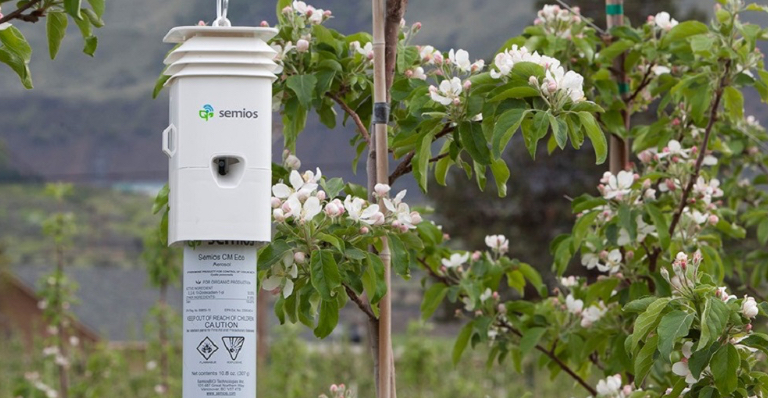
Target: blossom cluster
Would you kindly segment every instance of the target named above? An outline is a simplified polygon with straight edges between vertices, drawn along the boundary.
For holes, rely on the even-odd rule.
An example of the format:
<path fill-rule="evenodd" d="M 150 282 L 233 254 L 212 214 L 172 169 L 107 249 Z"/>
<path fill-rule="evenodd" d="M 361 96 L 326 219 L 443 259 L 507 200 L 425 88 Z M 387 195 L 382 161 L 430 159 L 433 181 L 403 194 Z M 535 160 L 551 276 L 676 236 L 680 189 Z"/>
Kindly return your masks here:
<path fill-rule="evenodd" d="M 647 21 L 649 25 L 656 27 L 664 31 L 668 31 L 677 25 L 678 25 L 678 21 L 671 17 L 668 12 L 663 11 L 653 16 L 648 16 Z"/>
<path fill-rule="evenodd" d="M 525 62 L 537 64 L 544 68 L 545 72 L 544 78 L 540 80 L 532 75 L 529 80 L 530 85 L 540 90 L 541 95 L 549 101 L 551 105 L 562 103 L 566 98 L 574 102 L 578 102 L 584 100 L 583 81 L 583 76 L 573 71 L 565 71 L 559 60 L 536 52 L 531 53 L 526 47 L 519 47 L 514 44 L 511 48 L 499 53 L 495 57 L 490 73 L 493 78 L 498 79 L 507 78 L 516 64 Z"/>
<path fill-rule="evenodd" d="M 462 114 L 465 109 L 466 100 L 472 85 L 468 77 L 484 70 L 485 64 L 483 60 L 470 61 L 469 53 L 462 49 L 449 51 L 447 59 L 438 51 L 431 46 L 418 47 L 422 65 L 406 72 L 407 76 L 424 80 L 430 75 L 434 75 L 440 82 L 438 86 L 430 85 L 428 94 L 432 100 L 447 107 L 450 113 L 457 114 Z M 468 115 L 477 120 L 482 120 L 482 114 Z M 429 68 L 426 73 L 424 67 Z"/>
<path fill-rule="evenodd" d="M 36 389 L 43 393 L 46 398 L 57 398 L 59 395 L 57 390 L 49 386 L 43 382 L 41 377 L 38 372 L 27 372 L 23 375 L 25 380 L 33 385 L 35 389 Z"/>
<path fill-rule="evenodd" d="M 601 300 L 591 305 L 585 309 L 583 300 L 574 298 L 573 294 L 569 294 L 566 298 L 565 303 L 565 307 L 568 312 L 574 315 L 581 317 L 580 325 L 585 328 L 589 328 L 590 327 L 604 317 L 608 310 L 606 304 Z"/>
<path fill-rule="evenodd" d="M 582 22 L 579 7 L 575 7 L 570 10 L 561 8 L 559 5 L 545 5 L 542 9 L 537 12 L 537 17 L 534 21 L 534 25 L 539 26 L 547 33 L 561 38 L 568 39 L 572 39 L 572 29 L 574 25 Z"/>
<path fill-rule="evenodd" d="M 292 39 L 287 41 L 278 37 L 271 45 L 272 49 L 276 51 L 274 61 L 280 65 L 284 65 L 291 54 L 300 54 L 309 51 L 312 38 L 311 31 L 311 25 L 318 25 L 323 23 L 332 17 L 332 12 L 329 10 L 318 9 L 301 1 L 293 1 L 292 4 L 283 8 L 282 13 L 286 19 L 288 24 L 292 26 Z M 260 25 L 269 26 L 264 20 Z"/>
<path fill-rule="evenodd" d="M 598 398 L 628 398 L 633 392 L 637 391 L 631 383 L 623 385 L 621 374 L 616 374 L 603 379 L 599 380 L 596 389 Z"/>

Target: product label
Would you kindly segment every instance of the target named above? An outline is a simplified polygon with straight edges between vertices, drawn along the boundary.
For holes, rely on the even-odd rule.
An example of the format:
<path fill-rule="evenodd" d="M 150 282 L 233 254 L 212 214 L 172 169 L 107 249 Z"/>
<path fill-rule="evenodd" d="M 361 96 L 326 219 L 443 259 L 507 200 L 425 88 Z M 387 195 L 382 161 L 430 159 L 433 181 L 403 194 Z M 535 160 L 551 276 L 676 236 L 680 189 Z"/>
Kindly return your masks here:
<path fill-rule="evenodd" d="M 256 245 L 239 245 L 228 242 L 206 242 L 194 248 L 186 246 L 184 250 L 183 307 L 183 398 L 229 397 L 242 398 L 256 397 Z"/>

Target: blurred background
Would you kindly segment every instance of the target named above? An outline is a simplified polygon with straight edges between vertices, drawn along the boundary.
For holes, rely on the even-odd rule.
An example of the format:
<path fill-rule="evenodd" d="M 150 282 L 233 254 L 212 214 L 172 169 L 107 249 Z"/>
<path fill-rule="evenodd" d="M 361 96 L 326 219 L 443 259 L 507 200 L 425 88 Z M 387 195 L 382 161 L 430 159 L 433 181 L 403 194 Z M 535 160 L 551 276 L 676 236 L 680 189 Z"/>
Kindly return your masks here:
<path fill-rule="evenodd" d="M 146 270 L 157 254 L 149 243 L 159 221 L 151 212 L 153 197 L 167 180 L 167 159 L 160 149 L 160 132 L 168 125 L 167 92 L 154 101 L 150 94 L 169 46 L 161 42 L 169 28 L 213 20 L 216 4 L 213 0 L 108 1 L 104 27 L 98 31 L 99 47 L 93 59 L 81 53 L 81 40 L 73 25 L 55 62 L 48 60 L 44 24 L 17 24 L 35 49 L 31 66 L 35 90 L 24 90 L 10 69 L 0 72 L 0 354 L 0 398 L 36 396 L 13 388 L 32 371 L 46 372 L 42 352 L 47 331 L 35 323 L 40 317 L 40 279 L 56 266 L 56 244 L 42 232 L 45 220 L 54 212 L 70 212 L 75 220 L 71 248 L 62 254 L 68 276 L 79 284 L 72 307 L 80 344 L 94 346 L 93 354 L 82 357 L 74 371 L 84 396 L 157 396 L 168 392 L 157 390 L 159 377 L 156 302 L 163 299 L 171 310 L 164 322 L 176 322 L 181 303 L 178 282 L 172 279 L 165 288 L 151 283 Z M 573 226 L 568 198 L 592 191 L 606 166 L 596 166 L 590 147 L 549 157 L 544 150 L 533 163 L 522 145 L 512 145 L 507 154 L 512 174 L 506 198 L 498 199 L 492 184 L 484 194 L 461 174 L 450 175 L 449 189 L 432 183 L 426 195 L 408 177 L 400 180 L 394 190 L 408 189 L 410 201 L 435 210 L 432 216 L 461 248 L 482 248 L 485 234 L 503 234 L 510 238 L 510 254 L 539 268 L 551 280 L 548 242 Z M 526 364 L 523 376 L 503 367 L 485 368 L 482 350 L 471 353 L 473 359 L 453 368 L 449 354 L 457 328 L 450 307 L 438 312 L 429 325 L 418 322 L 422 287 L 416 274 L 411 281 L 395 280 L 394 297 L 399 390 L 405 397 L 521 397 L 526 391 L 536 396 L 571 396 L 571 381 L 557 378 L 553 384 L 536 373 L 534 364 Z M 364 321 L 354 308 L 343 313 L 338 332 L 320 344 L 295 327 L 277 325 L 277 319 L 268 320 L 269 351 L 261 354 L 259 397 L 311 397 L 327 391 L 328 384 L 341 382 L 358 387 L 361 398 L 373 394 L 370 359 L 364 340 Z M 409 23 L 421 21 L 424 27 L 414 42 L 432 45 L 443 51 L 461 48 L 468 50 L 472 59 L 484 58 L 487 64 L 506 39 L 520 34 L 547 1 L 535 0 L 412 0 L 405 17 Z M 364 165 L 353 171 L 348 160 L 356 155 L 348 142 L 354 131 L 349 127 L 329 131 L 312 116 L 298 142 L 297 154 L 306 168 L 320 167 L 325 175 L 360 183 L 364 178 Z M 646 16 L 667 10 L 676 19 L 710 19 L 713 2 L 697 0 L 657 0 L 641 2 L 627 1 L 626 12 L 632 24 L 644 23 Z M 334 18 L 326 25 L 345 34 L 370 30 L 370 4 L 345 0 L 315 0 L 311 5 L 333 11 Z M 232 1 L 229 9 L 233 25 L 258 25 L 261 20 L 276 23 L 274 1 Z M 165 336 L 171 360 L 169 390 L 178 391 L 180 335 Z M 604 0 L 582 0 L 571 3 L 604 27 Z M 62 201 L 45 194 L 45 183 L 72 182 L 75 190 Z M 768 115 L 756 113 L 761 101 L 754 95 L 745 99 L 745 115 L 754 114 L 766 126 Z M 283 149 L 279 124 L 274 126 L 273 159 L 279 161 Z"/>

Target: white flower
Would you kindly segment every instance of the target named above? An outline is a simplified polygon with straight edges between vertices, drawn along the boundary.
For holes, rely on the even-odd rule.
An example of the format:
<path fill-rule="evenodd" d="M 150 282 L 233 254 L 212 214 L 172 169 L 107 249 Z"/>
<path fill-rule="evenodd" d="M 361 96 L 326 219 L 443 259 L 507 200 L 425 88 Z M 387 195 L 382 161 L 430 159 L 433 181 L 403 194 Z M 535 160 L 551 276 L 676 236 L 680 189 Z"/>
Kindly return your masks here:
<path fill-rule="evenodd" d="M 669 13 L 663 11 L 657 14 L 654 19 L 653 23 L 660 28 L 668 31 L 678 24 L 678 21 L 672 18 Z"/>
<path fill-rule="evenodd" d="M 753 297 L 745 296 L 741 309 L 743 315 L 748 318 L 752 318 L 756 317 L 759 311 L 756 301 Z"/>
<path fill-rule="evenodd" d="M 675 140 L 670 140 L 667 145 L 661 153 L 657 153 L 659 158 L 663 158 L 669 156 L 679 156 L 687 159 L 691 150 L 690 149 L 684 150 L 681 145 L 679 141 Z"/>
<path fill-rule="evenodd" d="M 325 10 L 321 9 L 317 9 L 312 12 L 310 17 L 308 19 L 310 23 L 315 24 L 321 24 L 323 20 Z"/>
<path fill-rule="evenodd" d="M 298 170 L 301 166 L 301 162 L 299 158 L 292 154 L 289 154 L 284 161 L 284 165 L 288 168 L 292 170 Z"/>
<path fill-rule="evenodd" d="M 296 47 L 297 51 L 301 53 L 308 51 L 309 47 L 309 43 L 307 40 L 303 39 L 299 39 L 297 42 Z"/>
<path fill-rule="evenodd" d="M 79 345 L 80 341 L 78 337 L 76 336 L 70 336 L 69 338 L 69 342 L 71 346 L 76 347 Z"/>
<path fill-rule="evenodd" d="M 669 67 L 658 65 L 654 65 L 651 69 L 653 73 L 657 76 L 663 75 L 664 74 L 671 73 L 671 69 Z"/>
<path fill-rule="evenodd" d="M 570 276 L 568 277 L 564 277 L 560 279 L 561 284 L 565 287 L 569 287 L 568 288 L 577 286 L 579 284 L 578 279 L 574 276 Z"/>
<path fill-rule="evenodd" d="M 566 298 L 566 307 L 569 312 L 577 315 L 581 314 L 584 305 L 583 301 L 579 299 L 575 299 L 573 295 L 569 294 Z"/>
<path fill-rule="evenodd" d="M 275 57 L 274 55 L 274 60 L 278 62 L 284 60 L 286 56 L 289 52 L 295 48 L 291 41 L 289 41 L 283 46 L 277 44 L 271 45 L 271 48 L 276 51 Z"/>
<path fill-rule="evenodd" d="M 411 78 L 419 79 L 422 80 L 426 80 L 427 76 L 424 71 L 425 70 L 421 67 L 415 67 L 411 72 Z"/>
<path fill-rule="evenodd" d="M 688 360 L 692 354 L 692 350 L 693 342 L 687 342 L 683 344 L 682 351 L 684 359 L 672 365 L 672 372 L 678 376 L 685 377 L 685 381 L 690 385 L 695 383 L 699 380 L 692 375 L 688 365 Z"/>
<path fill-rule="evenodd" d="M 503 254 L 507 252 L 509 247 L 509 242 L 507 238 L 503 235 L 489 235 L 485 237 L 485 244 L 493 251 L 498 253 Z"/>
<path fill-rule="evenodd" d="M 310 197 L 302 204 L 298 195 L 291 195 L 285 203 L 290 210 L 289 212 L 285 214 L 285 217 L 295 217 L 304 222 L 311 220 L 323 210 L 319 199 L 315 196 Z"/>
<path fill-rule="evenodd" d="M 707 204 L 711 203 L 711 198 L 715 198 L 723 196 L 724 192 L 719 187 L 720 183 L 718 179 L 714 178 L 707 183 L 701 175 L 697 180 L 693 188 L 694 192 L 702 196 L 705 203 Z"/>
<path fill-rule="evenodd" d="M 619 271 L 621 264 L 622 259 L 622 255 L 619 249 L 612 249 L 608 254 L 605 264 L 601 263 L 597 263 L 597 267 L 598 271 L 603 272 L 608 272 L 609 274 L 613 274 Z"/>
<path fill-rule="evenodd" d="M 597 305 L 592 305 L 582 312 L 581 326 L 587 328 L 591 326 L 595 322 L 599 321 L 606 313 L 607 309 L 601 300 Z"/>
<path fill-rule="evenodd" d="M 607 199 L 611 199 L 615 198 L 620 200 L 623 196 L 628 195 L 631 191 L 631 187 L 634 182 L 634 174 L 629 171 L 621 171 L 615 176 L 611 174 L 608 178 L 608 183 L 605 187 L 603 193 L 603 198 Z"/>
<path fill-rule="evenodd" d="M 343 203 L 338 199 L 334 199 L 334 200 L 325 205 L 324 211 L 329 217 L 334 218 L 339 216 L 343 214 L 345 209 Z"/>
<path fill-rule="evenodd" d="M 420 48 L 419 53 L 421 60 L 429 64 L 434 64 L 437 55 L 439 58 L 443 58 L 440 52 L 435 50 L 436 49 L 432 46 L 427 45 Z"/>
<path fill-rule="evenodd" d="M 157 362 L 152 360 L 146 363 L 146 369 L 149 371 L 151 371 L 157 368 Z"/>
<path fill-rule="evenodd" d="M 641 215 L 636 217 L 637 231 L 636 242 L 643 242 L 645 238 L 649 235 L 656 235 L 656 229 L 654 225 L 650 225 L 644 222 Z M 628 232 L 625 228 L 621 228 L 618 235 L 617 243 L 620 247 L 626 245 L 630 243 L 630 236 Z"/>
<path fill-rule="evenodd" d="M 356 51 L 365 57 L 365 58 L 372 59 L 373 55 L 373 46 L 371 42 L 367 42 L 361 49 L 359 46 L 359 42 Z"/>
<path fill-rule="evenodd" d="M 469 72 L 471 68 L 471 63 L 469 59 L 469 55 L 467 51 L 460 49 L 455 52 L 452 48 L 449 52 L 449 60 L 460 70 L 464 72 Z"/>
<path fill-rule="evenodd" d="M 486 288 L 484 292 L 481 294 L 479 298 L 481 302 L 484 302 L 491 298 L 493 294 L 492 290 L 490 288 Z"/>
<path fill-rule="evenodd" d="M 620 374 L 615 374 L 617 375 L 610 376 L 605 379 L 599 381 L 596 387 L 597 392 L 599 396 L 613 397 L 618 395 L 622 387 L 622 379 Z"/>
<path fill-rule="evenodd" d="M 272 191 L 275 197 L 282 199 L 285 199 L 300 191 L 307 194 L 307 197 L 318 188 L 313 172 L 307 172 L 312 174 L 312 178 L 307 182 L 297 170 L 292 170 L 289 176 L 290 187 L 281 182 L 272 187 Z M 319 169 L 317 169 L 318 175 L 322 175 Z"/>
<path fill-rule="evenodd" d="M 391 187 L 387 184 L 377 183 L 374 188 L 374 190 L 377 196 L 383 196 L 387 194 L 391 189 Z"/>
<path fill-rule="evenodd" d="M 727 302 L 733 299 L 737 299 L 738 298 L 734 295 L 729 295 L 727 292 L 726 287 L 718 287 L 716 292 L 716 296 L 720 298 L 722 301 Z"/>
<path fill-rule="evenodd" d="M 455 268 L 460 266 L 467 262 L 469 258 L 469 253 L 467 252 L 463 254 L 453 253 L 448 259 L 442 259 L 441 262 L 446 268 Z"/>
<path fill-rule="evenodd" d="M 600 260 L 598 255 L 593 253 L 586 253 L 582 255 L 581 262 L 583 266 L 590 270 L 595 268 L 596 267 L 597 267 L 600 262 L 599 260 Z"/>
<path fill-rule="evenodd" d="M 397 208 L 395 212 L 398 222 L 409 229 L 416 229 L 415 224 L 417 224 L 422 220 L 418 212 L 411 212 L 409 206 L 405 203 L 400 203 Z"/>
<path fill-rule="evenodd" d="M 345 199 L 344 203 L 344 207 L 350 219 L 357 222 L 358 221 L 371 225 L 382 225 L 384 216 L 379 210 L 379 206 L 376 204 L 371 205 L 364 209 L 362 208 L 366 203 L 366 201 L 360 198 L 354 197 L 348 195 Z"/>
<path fill-rule="evenodd" d="M 431 99 L 443 105 L 449 105 L 454 102 L 454 99 L 458 99 L 460 94 L 462 93 L 462 82 L 458 77 L 454 77 L 450 80 L 444 80 L 439 84 L 439 89 L 431 85 L 429 90 Z"/>
<path fill-rule="evenodd" d="M 286 298 L 292 294 L 294 287 L 293 279 L 297 278 L 298 274 L 298 268 L 294 261 L 294 256 L 290 251 L 283 256 L 282 260 L 273 265 L 271 269 L 271 276 L 262 282 L 262 289 L 269 291 L 274 290 L 282 286 L 283 297 Z"/>
<path fill-rule="evenodd" d="M 298 13 L 301 15 L 305 15 L 306 14 L 308 10 L 312 9 L 313 10 L 312 6 L 307 6 L 306 2 L 300 1 L 294 1 L 292 4 L 293 9 Z"/>

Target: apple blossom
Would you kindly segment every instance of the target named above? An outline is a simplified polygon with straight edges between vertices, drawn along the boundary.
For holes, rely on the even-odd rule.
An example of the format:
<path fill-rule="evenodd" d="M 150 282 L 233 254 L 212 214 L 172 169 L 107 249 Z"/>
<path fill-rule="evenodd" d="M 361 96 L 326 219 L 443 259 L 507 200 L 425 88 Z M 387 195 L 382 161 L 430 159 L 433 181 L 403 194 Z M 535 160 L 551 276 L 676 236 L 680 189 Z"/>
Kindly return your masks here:
<path fill-rule="evenodd" d="M 657 76 L 659 76 L 665 74 L 671 73 L 671 69 L 668 67 L 660 65 L 656 65 L 651 68 L 651 69 L 653 73 Z"/>
<path fill-rule="evenodd" d="M 390 185 L 379 183 L 378 183 L 374 186 L 374 190 L 377 196 L 381 197 L 386 195 L 391 189 Z"/>
<path fill-rule="evenodd" d="M 373 58 L 373 46 L 371 42 L 367 42 L 363 47 L 359 47 L 359 43 L 358 42 L 358 47 L 356 49 L 357 52 L 362 55 L 369 60 Z"/>
<path fill-rule="evenodd" d="M 507 238 L 503 235 L 489 235 L 485 237 L 485 243 L 491 250 L 500 254 L 503 254 L 507 252 L 509 247 L 509 242 Z"/>
<path fill-rule="evenodd" d="M 622 378 L 620 374 L 616 374 L 612 376 L 609 376 L 605 379 L 599 381 L 596 387 L 599 396 L 606 397 L 613 397 L 618 396 L 622 387 Z"/>
<path fill-rule="evenodd" d="M 649 18 L 649 23 L 667 31 L 671 29 L 678 24 L 678 21 L 671 17 L 669 13 L 663 11 L 657 14 L 656 14 L 652 21 Z"/>
<path fill-rule="evenodd" d="M 573 295 L 569 294 L 566 298 L 566 307 L 569 312 L 576 315 L 580 315 L 583 309 L 584 304 L 582 300 L 578 299 L 575 299 Z"/>
<path fill-rule="evenodd" d="M 276 222 L 281 222 L 285 221 L 286 217 L 284 213 L 283 209 L 279 208 L 273 210 L 273 218 L 274 218 Z"/>
<path fill-rule="evenodd" d="M 485 290 L 479 297 L 481 303 L 486 301 L 490 298 L 491 298 L 493 293 L 491 289 L 490 288 L 486 288 Z"/>
<path fill-rule="evenodd" d="M 742 314 L 747 318 L 752 318 L 756 317 L 759 312 L 759 309 L 757 305 L 756 301 L 753 297 L 745 296 L 741 308 Z"/>
<path fill-rule="evenodd" d="M 442 265 L 448 268 L 454 268 L 459 267 L 468 261 L 469 257 L 469 253 L 460 254 L 458 253 L 453 253 L 449 258 L 445 258 L 441 260 Z"/>
<path fill-rule="evenodd" d="M 430 86 L 429 91 L 431 99 L 441 104 L 446 106 L 454 103 L 454 100 L 459 99 L 459 96 L 462 92 L 462 82 L 458 77 L 454 77 L 449 80 L 444 80 L 439 84 L 439 89 L 434 86 Z"/>
<path fill-rule="evenodd" d="M 309 47 L 309 43 L 307 40 L 303 39 L 299 39 L 297 42 L 296 47 L 297 51 L 301 53 L 304 52 L 308 51 Z"/>
<path fill-rule="evenodd" d="M 467 72 L 471 69 L 471 64 L 469 60 L 469 55 L 467 51 L 460 49 L 454 53 L 454 49 L 449 50 L 449 59 L 453 65 L 463 72 Z"/>
<path fill-rule="evenodd" d="M 690 385 L 695 383 L 699 380 L 691 374 L 688 364 L 688 359 L 691 357 L 692 353 L 693 342 L 688 341 L 683 344 L 682 349 L 683 359 L 680 361 L 673 364 L 672 368 L 672 372 L 677 375 L 685 378 L 686 383 Z"/>
<path fill-rule="evenodd" d="M 678 156 L 687 159 L 692 149 L 686 149 L 688 150 L 683 149 L 679 141 L 675 140 L 670 140 L 667 145 L 662 152 L 658 154 L 658 158 L 662 158 L 670 156 Z"/>
<path fill-rule="evenodd" d="M 281 287 L 282 286 L 283 297 L 286 298 L 292 294 L 294 286 L 293 278 L 294 279 L 298 277 L 298 268 L 294 260 L 294 256 L 289 252 L 284 255 L 281 260 L 274 264 L 271 268 L 269 277 L 263 280 L 262 285 L 262 289 L 268 291 L 272 291 Z"/>
<path fill-rule="evenodd" d="M 582 311 L 581 315 L 582 319 L 580 325 L 585 328 L 591 327 L 591 325 L 598 321 L 607 313 L 607 309 L 601 300 L 597 305 L 594 304 Z"/>
<path fill-rule="evenodd" d="M 305 262 L 306 258 L 306 256 L 304 252 L 298 251 L 296 252 L 295 252 L 293 257 L 295 262 L 298 264 L 302 264 Z"/>
<path fill-rule="evenodd" d="M 292 195 L 285 201 L 291 211 L 285 213 L 285 217 L 295 217 L 301 222 L 305 222 L 311 220 L 322 211 L 322 207 L 318 198 L 314 196 L 308 197 L 302 205 L 298 195 Z"/>
<path fill-rule="evenodd" d="M 427 76 L 424 71 L 425 70 L 421 67 L 417 67 L 413 69 L 406 72 L 411 72 L 410 77 L 413 78 L 422 80 L 426 80 Z"/>
<path fill-rule="evenodd" d="M 563 277 L 560 279 L 560 283 L 565 287 L 571 288 L 577 286 L 579 283 L 578 279 L 574 276 L 571 276 L 567 277 Z"/>
<path fill-rule="evenodd" d="M 725 287 L 718 287 L 716 291 L 715 292 L 715 296 L 720 298 L 722 301 L 726 302 L 737 299 L 738 298 L 734 295 L 729 295 L 727 292 L 727 288 Z"/>
<path fill-rule="evenodd" d="M 615 198 L 620 200 L 623 196 L 628 195 L 631 191 L 631 187 L 634 182 L 634 176 L 632 172 L 626 171 L 621 171 L 615 176 L 608 172 L 608 182 L 602 191 L 602 195 L 604 199 L 613 199 Z"/>

